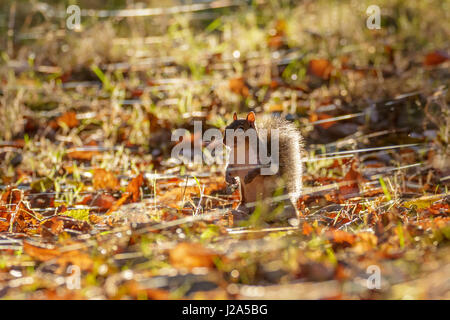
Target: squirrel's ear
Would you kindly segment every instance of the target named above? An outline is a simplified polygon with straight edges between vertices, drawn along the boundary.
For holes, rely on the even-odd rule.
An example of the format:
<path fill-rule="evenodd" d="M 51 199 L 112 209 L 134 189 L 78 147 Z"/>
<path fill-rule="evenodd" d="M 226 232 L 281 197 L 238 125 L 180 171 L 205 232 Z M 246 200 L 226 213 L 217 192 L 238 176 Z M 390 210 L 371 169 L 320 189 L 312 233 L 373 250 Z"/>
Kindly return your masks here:
<path fill-rule="evenodd" d="M 247 116 L 246 120 L 250 123 L 252 123 L 252 125 L 255 121 L 255 114 L 252 110 Z"/>
<path fill-rule="evenodd" d="M 233 119 L 233 121 L 236 121 L 237 119 L 237 114 L 238 113 L 234 112 Z"/>

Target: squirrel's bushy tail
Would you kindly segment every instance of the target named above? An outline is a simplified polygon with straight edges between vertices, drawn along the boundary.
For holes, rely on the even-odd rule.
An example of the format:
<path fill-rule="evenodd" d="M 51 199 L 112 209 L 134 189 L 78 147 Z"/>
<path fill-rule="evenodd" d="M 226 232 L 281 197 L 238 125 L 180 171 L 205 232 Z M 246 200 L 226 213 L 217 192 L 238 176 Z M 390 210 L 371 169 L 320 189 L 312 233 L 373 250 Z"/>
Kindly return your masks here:
<path fill-rule="evenodd" d="M 291 200 L 295 206 L 298 199 L 302 191 L 302 182 L 303 166 L 302 162 L 303 152 L 303 140 L 299 131 L 294 124 L 284 119 L 272 117 L 261 121 L 261 128 L 265 128 L 268 129 L 268 142 L 271 138 L 271 129 L 278 129 L 279 139 L 279 172 L 286 182 L 286 186 Z"/>

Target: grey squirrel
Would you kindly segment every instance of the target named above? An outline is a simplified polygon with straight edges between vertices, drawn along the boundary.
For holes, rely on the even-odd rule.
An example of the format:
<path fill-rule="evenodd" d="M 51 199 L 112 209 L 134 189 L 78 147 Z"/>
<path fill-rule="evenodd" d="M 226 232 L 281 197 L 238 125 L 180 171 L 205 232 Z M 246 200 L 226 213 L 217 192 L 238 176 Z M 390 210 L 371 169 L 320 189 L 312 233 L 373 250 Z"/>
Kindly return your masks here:
<path fill-rule="evenodd" d="M 238 177 L 241 194 L 241 201 L 237 209 L 233 210 L 233 214 L 239 220 L 244 219 L 254 212 L 257 206 L 264 211 L 265 217 L 271 220 L 288 219 L 292 222 L 299 221 L 291 218 L 298 218 L 299 213 L 296 206 L 302 189 L 302 177 L 303 169 L 302 165 L 303 141 L 301 136 L 295 125 L 288 121 L 277 117 L 263 118 L 257 121 L 255 113 L 250 111 L 246 118 L 239 119 L 234 112 L 233 122 L 226 127 L 224 141 L 226 145 L 232 149 L 232 155 L 226 169 L 225 178 L 229 186 L 238 186 Z M 271 138 L 277 129 L 278 147 L 278 171 L 274 174 L 262 174 L 261 157 L 257 150 L 251 143 L 250 138 L 236 143 L 237 137 L 233 141 L 227 136 L 230 132 L 234 135 L 239 129 L 245 135 L 256 134 L 258 143 L 271 151 Z M 236 160 L 240 153 L 245 153 L 245 161 L 240 163 Z M 251 155 L 256 158 L 257 163 L 251 162 Z M 241 143 L 245 143 L 244 148 Z M 264 130 L 265 135 L 261 134 Z"/>

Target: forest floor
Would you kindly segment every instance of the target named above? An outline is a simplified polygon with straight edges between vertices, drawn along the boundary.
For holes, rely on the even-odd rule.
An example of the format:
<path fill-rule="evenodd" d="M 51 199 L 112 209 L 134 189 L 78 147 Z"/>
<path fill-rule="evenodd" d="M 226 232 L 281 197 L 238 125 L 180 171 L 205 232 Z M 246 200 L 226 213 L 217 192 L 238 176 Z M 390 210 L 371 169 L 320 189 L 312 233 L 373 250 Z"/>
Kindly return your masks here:
<path fill-rule="evenodd" d="M 65 7 L 5 2 L 6 22 L 0 29 L 0 77 L 0 299 L 450 299 L 450 175 L 449 46 L 450 32 L 449 1 L 376 1 L 381 9 L 381 29 L 369 30 L 366 25 L 368 1 L 257 1 L 205 1 L 196 6 L 172 3 L 166 9 L 149 11 L 118 11 L 91 3 L 89 15 L 82 15 L 80 29 L 70 31 L 66 26 Z M 239 193 L 228 194 L 222 165 L 177 164 L 171 156 L 171 132 L 181 127 L 193 131 L 195 121 L 201 121 L 203 128 L 223 128 L 232 121 L 233 111 L 243 115 L 249 112 L 284 117 L 296 124 L 305 139 L 304 189 L 298 205 L 301 215 L 299 227 L 278 223 L 265 223 L 253 216 L 248 223 L 235 223 L 231 211 L 239 203 Z"/>

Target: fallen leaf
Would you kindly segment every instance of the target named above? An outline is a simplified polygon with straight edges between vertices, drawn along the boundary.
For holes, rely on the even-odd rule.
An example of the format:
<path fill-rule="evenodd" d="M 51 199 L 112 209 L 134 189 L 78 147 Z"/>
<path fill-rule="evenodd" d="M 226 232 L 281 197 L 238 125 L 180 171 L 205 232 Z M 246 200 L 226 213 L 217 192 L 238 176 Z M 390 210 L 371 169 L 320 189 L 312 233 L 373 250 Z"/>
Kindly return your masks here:
<path fill-rule="evenodd" d="M 308 66 L 308 71 L 307 69 L 308 74 L 316 76 L 324 80 L 328 80 L 330 78 L 331 72 L 333 68 L 331 64 L 328 60 L 324 59 L 312 59 L 311 61 L 310 59 Z"/>
<path fill-rule="evenodd" d="M 106 169 L 94 169 L 93 176 L 93 185 L 96 190 L 102 189 L 113 190 L 118 190 L 120 187 L 120 183 L 119 181 L 113 172 L 105 170 Z"/>
<path fill-rule="evenodd" d="M 438 65 L 448 60 L 449 60 L 449 56 L 446 52 L 438 50 L 429 53 L 425 56 L 423 64 L 426 66 L 433 66 Z"/>
<path fill-rule="evenodd" d="M 120 206 L 121 206 L 129 199 L 130 195 L 131 194 L 127 192 L 122 195 L 120 199 L 113 203 L 113 204 L 108 210 L 106 213 L 107 214 L 109 214 L 118 210 Z"/>
<path fill-rule="evenodd" d="M 71 129 L 76 127 L 79 125 L 79 121 L 76 116 L 76 113 L 72 111 L 68 111 L 56 119 L 56 121 L 59 125 L 59 123 L 64 123 L 67 127 Z"/>
<path fill-rule="evenodd" d="M 82 147 L 71 149 L 68 150 L 67 155 L 69 159 L 85 161 L 90 161 L 95 156 L 100 154 L 97 150 L 93 150 L 91 149 L 97 147 L 97 143 L 95 141 L 91 141 L 91 142 Z"/>
<path fill-rule="evenodd" d="M 311 225 L 306 222 L 303 223 L 302 231 L 303 235 L 309 236 L 307 235 L 310 235 L 313 231 L 313 227 L 312 229 Z"/>
<path fill-rule="evenodd" d="M 231 91 L 244 97 L 248 97 L 249 95 L 249 89 L 243 77 L 237 77 L 239 78 L 234 78 L 229 80 L 229 87 Z"/>
<path fill-rule="evenodd" d="M 42 247 L 32 244 L 27 241 L 23 241 L 23 251 L 30 256 L 35 259 L 42 262 L 49 261 L 55 259 L 61 266 L 65 267 L 72 264 L 78 266 L 82 270 L 91 270 L 93 265 L 92 259 L 85 253 L 78 250 L 64 251 L 62 252 L 56 248 L 50 247 L 51 248 Z"/>
<path fill-rule="evenodd" d="M 272 30 L 272 34 L 269 36 L 268 40 L 268 44 L 269 48 L 276 49 L 278 49 L 282 47 L 286 42 L 286 37 L 285 35 L 287 27 L 286 26 L 286 22 L 283 20 L 278 20 L 276 23 L 275 29 Z"/>
<path fill-rule="evenodd" d="M 92 213 L 90 214 L 89 215 L 89 222 L 94 225 L 99 223 L 103 221 L 103 218 L 102 217 Z"/>
<path fill-rule="evenodd" d="M 166 300 L 170 298 L 170 294 L 167 290 L 159 289 L 153 289 L 145 288 L 137 282 L 134 280 L 130 280 L 132 281 L 127 282 L 126 286 L 128 290 L 130 295 L 137 299 L 141 296 L 145 296 L 146 299 L 155 300 Z"/>
<path fill-rule="evenodd" d="M 1 200 L 4 204 L 10 205 L 14 205 L 20 202 L 24 193 L 21 190 L 10 187 L 9 187 L 2 193 Z"/>
<path fill-rule="evenodd" d="M 8 188 L 2 195 L 1 199 L 3 204 L 7 206 L 3 206 L 6 210 L 0 211 L 0 218 L 7 220 L 2 224 L 4 229 L 5 225 L 6 221 L 9 225 L 8 229 L 12 228 L 12 232 L 25 233 L 29 233 L 34 234 L 38 228 L 42 216 L 28 207 L 28 202 L 23 201 L 23 191 L 19 190 L 20 189 Z"/>
<path fill-rule="evenodd" d="M 40 226 L 40 233 L 42 237 L 52 237 L 60 234 L 64 229 L 64 222 L 56 216 L 42 222 Z"/>
<path fill-rule="evenodd" d="M 142 173 L 137 176 L 131 180 L 127 187 L 126 191 L 118 201 L 116 201 L 108 211 L 107 214 L 109 214 L 117 210 L 122 204 L 127 203 L 131 198 L 131 202 L 136 202 L 140 200 L 140 189 L 144 181 L 144 178 Z"/>
<path fill-rule="evenodd" d="M 0 220 L 0 232 L 3 232 L 8 231 L 9 227 L 9 222 L 5 221 L 2 217 Z"/>
<path fill-rule="evenodd" d="M 341 230 L 336 229 L 332 230 L 329 230 L 326 232 L 327 236 L 332 242 L 336 244 L 353 245 L 355 241 L 356 237 L 356 236 L 348 232 Z"/>
<path fill-rule="evenodd" d="M 333 118 L 333 116 L 323 113 L 311 113 L 309 121 L 312 123 L 317 121 L 329 119 Z M 322 127 L 322 128 L 327 129 L 337 123 L 336 121 L 330 121 L 332 120 L 316 124 Z"/>
<path fill-rule="evenodd" d="M 98 212 L 105 212 L 109 210 L 114 204 L 116 202 L 116 198 L 110 195 L 101 193 L 103 194 L 93 194 L 95 195 L 90 194 L 84 197 L 82 201 L 79 204 L 88 206 L 93 207 L 95 207 L 90 210 L 94 210 Z"/>
<path fill-rule="evenodd" d="M 140 189 L 144 181 L 144 178 L 142 173 L 140 174 L 131 180 L 131 181 L 128 185 L 126 191 L 132 195 L 132 201 L 134 202 L 138 202 L 136 201 L 140 200 Z"/>
<path fill-rule="evenodd" d="M 60 255 L 60 253 L 57 249 L 53 248 L 47 248 L 36 246 L 31 244 L 27 241 L 23 241 L 23 251 L 29 255 L 33 258 L 38 260 L 41 261 L 47 261 L 53 259 L 58 256 Z"/>
<path fill-rule="evenodd" d="M 351 162 L 350 168 L 344 177 L 341 182 L 342 184 L 339 188 L 339 194 L 341 199 L 344 200 L 349 197 L 353 197 L 359 195 L 359 184 L 362 180 L 362 176 L 359 170 L 359 162 L 355 157 Z"/>
<path fill-rule="evenodd" d="M 99 154 L 99 152 L 95 151 L 84 151 L 75 150 L 71 151 L 67 151 L 69 152 L 67 154 L 70 159 L 76 160 L 91 161 L 94 156 Z"/>
<path fill-rule="evenodd" d="M 177 268 L 181 268 L 192 269 L 197 267 L 214 268 L 214 259 L 218 256 L 213 251 L 206 248 L 198 243 L 180 243 L 174 248 L 169 251 L 169 259 L 172 265 Z"/>

